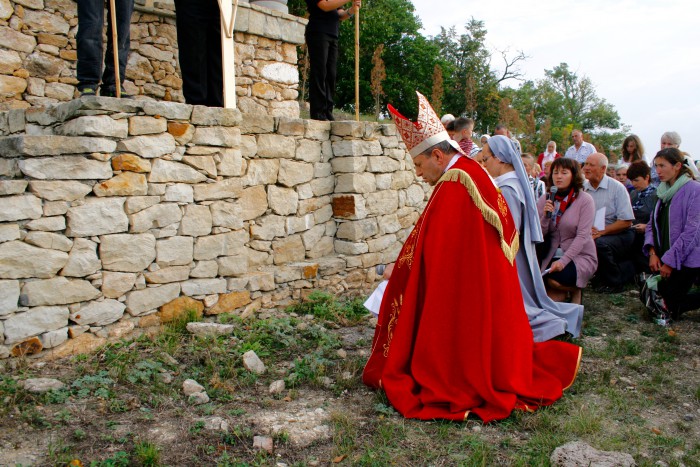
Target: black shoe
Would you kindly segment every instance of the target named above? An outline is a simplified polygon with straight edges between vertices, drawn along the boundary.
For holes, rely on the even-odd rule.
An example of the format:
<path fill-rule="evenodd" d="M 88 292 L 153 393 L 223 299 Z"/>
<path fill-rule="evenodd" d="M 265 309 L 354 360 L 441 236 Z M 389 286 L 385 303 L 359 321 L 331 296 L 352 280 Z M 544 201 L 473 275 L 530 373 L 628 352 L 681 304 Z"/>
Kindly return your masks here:
<path fill-rule="evenodd" d="M 96 89 L 91 87 L 84 87 L 86 88 L 79 89 L 80 95 L 80 97 L 89 96 L 96 96 Z"/>
<path fill-rule="evenodd" d="M 116 88 L 108 87 L 110 88 L 102 88 L 100 92 L 100 95 L 104 97 L 117 97 L 116 90 Z M 134 97 L 128 94 L 127 94 L 122 91 L 120 97 L 124 99 L 131 99 Z"/>
<path fill-rule="evenodd" d="M 334 117 L 332 113 L 333 112 L 328 112 L 326 116 L 326 119 L 329 121 L 335 121 Z"/>

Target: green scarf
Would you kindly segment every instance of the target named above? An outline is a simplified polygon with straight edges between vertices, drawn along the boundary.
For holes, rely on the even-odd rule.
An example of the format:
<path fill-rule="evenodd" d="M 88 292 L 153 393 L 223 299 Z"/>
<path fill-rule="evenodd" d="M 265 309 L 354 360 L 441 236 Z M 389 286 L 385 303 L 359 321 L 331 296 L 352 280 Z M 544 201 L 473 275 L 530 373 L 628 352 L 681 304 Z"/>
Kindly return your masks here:
<path fill-rule="evenodd" d="M 680 188 L 684 185 L 693 179 L 686 174 L 683 174 L 677 178 L 676 182 L 671 186 L 670 186 L 668 182 L 661 182 L 657 188 L 657 197 L 664 203 L 668 203 Z"/>

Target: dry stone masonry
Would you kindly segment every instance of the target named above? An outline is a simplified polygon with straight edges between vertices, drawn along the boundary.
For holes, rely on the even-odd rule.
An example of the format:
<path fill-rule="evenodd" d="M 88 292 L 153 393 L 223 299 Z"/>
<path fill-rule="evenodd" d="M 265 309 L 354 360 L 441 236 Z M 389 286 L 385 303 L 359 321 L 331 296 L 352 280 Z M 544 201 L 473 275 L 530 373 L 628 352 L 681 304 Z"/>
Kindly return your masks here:
<path fill-rule="evenodd" d="M 78 95 L 76 73 L 77 54 L 75 37 L 78 25 L 77 8 L 75 0 L 0 0 L 0 111 L 69 101 Z M 306 20 L 272 9 L 281 4 L 267 1 L 249 3 L 241 0 L 234 29 L 238 106 L 243 112 L 292 117 L 299 117 L 298 91 L 297 46 L 303 44 Z M 178 58 L 174 0 L 136 0 L 131 26 L 131 50 L 126 71 L 124 91 L 132 95 L 142 95 L 167 101 L 184 102 Z M 68 122 L 57 134 L 72 136 L 79 130 L 84 136 L 97 134 L 114 137 L 128 134 L 137 135 L 129 125 L 145 135 L 163 133 L 159 127 L 165 120 L 122 121 L 106 130 L 102 127 L 112 119 L 87 116 L 79 122 Z M 131 145 L 156 144 L 157 140 L 147 138 L 142 141 L 133 141 Z"/>
<path fill-rule="evenodd" d="M 57 357 L 91 349 L 111 340 L 157 331 L 161 325 L 187 312 L 214 318 L 224 312 L 248 317 L 287 305 L 317 287 L 335 293 L 365 290 L 376 280 L 374 265 L 393 261 L 424 205 L 428 188 L 416 180 L 411 160 L 392 125 L 349 122 L 322 122 L 149 100 L 88 97 L 49 107 L 11 110 L 0 115 L 0 357 L 37 354 Z"/>

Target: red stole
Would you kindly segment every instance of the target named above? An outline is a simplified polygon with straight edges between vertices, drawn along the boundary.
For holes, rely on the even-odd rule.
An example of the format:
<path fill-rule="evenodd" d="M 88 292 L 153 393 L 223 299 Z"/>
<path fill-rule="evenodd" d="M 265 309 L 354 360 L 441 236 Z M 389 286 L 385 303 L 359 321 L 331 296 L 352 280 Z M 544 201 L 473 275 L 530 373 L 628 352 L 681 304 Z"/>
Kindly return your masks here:
<path fill-rule="evenodd" d="M 580 347 L 561 342 L 534 343 L 524 307 L 513 259 L 517 250 L 517 234 L 504 199 L 485 172 L 476 162 L 462 157 L 438 182 L 426 207 L 400 253 L 384 297 L 369 359 L 363 374 L 364 384 L 384 389 L 392 405 L 407 418 L 462 420 L 472 411 L 485 421 L 506 418 L 514 408 L 531 409 L 553 403 L 574 380 L 580 357 Z"/>

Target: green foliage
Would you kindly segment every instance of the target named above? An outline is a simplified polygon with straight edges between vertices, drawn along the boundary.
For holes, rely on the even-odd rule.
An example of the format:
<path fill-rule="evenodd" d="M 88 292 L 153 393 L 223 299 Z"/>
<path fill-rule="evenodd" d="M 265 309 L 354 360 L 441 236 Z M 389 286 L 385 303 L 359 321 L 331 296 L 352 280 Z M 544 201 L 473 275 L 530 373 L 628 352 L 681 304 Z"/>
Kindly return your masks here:
<path fill-rule="evenodd" d="M 126 377 L 128 381 L 134 384 L 147 384 L 157 382 L 157 377 L 163 369 L 163 365 L 159 362 L 151 360 L 144 360 L 136 363 L 128 372 Z"/>
<path fill-rule="evenodd" d="M 102 370 L 93 375 L 86 375 L 79 378 L 75 379 L 71 385 L 72 392 L 77 396 L 81 398 L 86 398 L 92 396 L 103 398 L 108 398 L 110 395 L 110 389 L 115 383 L 113 379 L 108 376 L 108 372 L 106 370 Z"/>
<path fill-rule="evenodd" d="M 326 292 L 320 291 L 313 291 L 307 298 L 298 303 L 287 308 L 288 312 L 303 315 L 312 315 L 317 318 L 328 321 L 339 322 L 345 324 L 354 323 L 368 314 L 367 310 L 363 305 L 363 299 L 358 297 L 352 299 L 338 300 L 332 295 Z"/>
<path fill-rule="evenodd" d="M 127 452 L 122 451 L 118 451 L 111 457 L 104 460 L 98 461 L 92 461 L 89 465 L 92 467 L 128 467 L 130 464 L 130 458 Z"/>
<path fill-rule="evenodd" d="M 144 441 L 136 444 L 134 448 L 134 456 L 139 465 L 146 467 L 154 467 L 160 465 L 160 448 L 152 442 Z"/>

